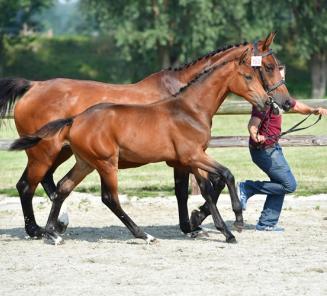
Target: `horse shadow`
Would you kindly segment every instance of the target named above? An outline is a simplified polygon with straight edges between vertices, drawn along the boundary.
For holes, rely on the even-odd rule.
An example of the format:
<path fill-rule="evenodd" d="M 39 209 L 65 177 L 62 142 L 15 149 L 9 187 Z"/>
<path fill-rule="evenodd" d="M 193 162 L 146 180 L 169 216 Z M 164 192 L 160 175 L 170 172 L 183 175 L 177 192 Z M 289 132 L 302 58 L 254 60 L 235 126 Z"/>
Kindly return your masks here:
<path fill-rule="evenodd" d="M 137 243 L 136 240 L 126 227 L 122 225 L 123 226 L 111 225 L 113 226 L 95 227 L 76 226 L 70 227 L 68 226 L 67 230 L 62 236 L 65 241 L 70 241 L 103 242 L 108 242 L 123 241 L 133 243 L 131 244 Z M 178 225 L 150 225 L 148 226 L 142 226 L 142 228 L 145 232 L 150 234 L 160 240 L 185 240 L 187 239 L 194 240 L 181 232 Z M 23 227 L 18 227 L 14 228 L 0 229 L 0 241 L 11 241 L 17 239 L 24 240 L 28 237 Z M 220 242 L 225 242 L 225 238 L 221 234 L 215 227 L 213 223 L 205 223 L 203 227 L 208 236 L 204 235 L 196 238 L 198 240 L 214 240 Z M 237 236 L 237 232 L 232 230 L 234 221 L 225 221 L 227 227 L 233 231 Z M 254 230 L 256 225 L 246 224 L 243 230 Z"/>

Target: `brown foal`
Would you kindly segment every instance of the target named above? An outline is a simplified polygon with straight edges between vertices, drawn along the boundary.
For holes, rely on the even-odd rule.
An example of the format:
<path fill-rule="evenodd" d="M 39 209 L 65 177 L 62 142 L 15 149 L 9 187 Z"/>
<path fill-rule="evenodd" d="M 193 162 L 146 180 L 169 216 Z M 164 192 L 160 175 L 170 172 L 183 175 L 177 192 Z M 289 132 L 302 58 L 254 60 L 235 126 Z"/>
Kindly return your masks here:
<path fill-rule="evenodd" d="M 157 101 L 178 92 L 203 71 L 211 68 L 223 59 L 241 55 L 245 49 L 249 49 L 254 54 L 256 47 L 252 44 L 245 44 L 230 46 L 217 50 L 189 64 L 177 69 L 167 69 L 151 75 L 138 83 L 126 85 L 116 85 L 87 81 L 64 79 L 57 79 L 45 81 L 29 81 L 22 79 L 0 79 L 0 116 L 4 116 L 19 97 L 21 96 L 14 109 L 14 116 L 17 129 L 20 136 L 32 134 L 49 121 L 76 115 L 91 106 L 103 102 L 145 104 Z M 32 203 L 32 199 L 37 185 L 41 182 L 50 198 L 55 198 L 56 187 L 53 181 L 53 173 L 58 166 L 73 154 L 69 145 L 62 146 L 56 138 L 43 141 L 33 148 L 26 150 L 28 158 L 28 164 L 22 176 L 18 182 L 17 187 L 21 200 L 25 223 L 26 232 L 32 237 L 42 237 L 43 229 L 36 224 Z M 262 55 L 262 76 L 256 70 L 256 75 L 262 80 L 262 84 L 273 85 L 281 79 L 276 59 L 270 52 L 269 47 L 275 35 L 271 32 L 266 39 L 258 42 L 256 55 Z M 179 168 L 174 168 L 175 190 L 178 203 L 180 226 L 184 234 L 191 231 L 187 206 L 188 190 L 188 172 Z M 273 91 L 273 95 L 289 98 L 286 86 L 282 85 Z M 225 185 L 213 178 L 213 184 L 220 184 Z M 134 165 L 126 163 L 125 168 Z"/>
<path fill-rule="evenodd" d="M 205 152 L 210 136 L 212 118 L 226 97 L 228 93 L 232 92 L 243 97 L 261 110 L 265 109 L 270 100 L 255 74 L 254 69 L 246 64 L 248 49 L 238 58 L 226 59 L 219 64 L 204 72 L 188 86 L 182 89 L 174 96 L 156 103 L 145 105 L 131 105 L 102 103 L 91 107 L 77 116 L 54 121 L 44 126 L 33 135 L 24 137 L 15 141 L 10 149 L 15 150 L 29 149 L 44 139 L 50 138 L 61 147 L 67 141 L 76 157 L 76 163 L 72 170 L 59 182 L 57 191 L 46 227 L 46 235 L 56 243 L 61 242 L 61 238 L 56 231 L 56 224 L 62 203 L 72 190 L 91 172 L 96 169 L 101 177 L 102 193 L 102 200 L 128 228 L 136 238 L 141 238 L 149 242 L 154 241 L 153 237 L 147 234 L 133 222 L 131 218 L 121 208 L 118 197 L 117 172 L 120 165 L 126 163 L 140 165 L 155 162 L 165 161 L 172 166 L 187 169 L 194 174 L 199 185 L 203 196 L 208 203 L 216 228 L 224 234 L 227 242 L 236 242 L 235 237 L 226 226 L 220 215 L 216 206 L 212 201 L 213 192 L 208 173 L 218 175 L 227 184 L 232 200 L 237 201 L 235 210 L 238 219 L 242 221 L 242 210 L 236 193 L 234 177 L 229 170 L 208 156 Z"/>

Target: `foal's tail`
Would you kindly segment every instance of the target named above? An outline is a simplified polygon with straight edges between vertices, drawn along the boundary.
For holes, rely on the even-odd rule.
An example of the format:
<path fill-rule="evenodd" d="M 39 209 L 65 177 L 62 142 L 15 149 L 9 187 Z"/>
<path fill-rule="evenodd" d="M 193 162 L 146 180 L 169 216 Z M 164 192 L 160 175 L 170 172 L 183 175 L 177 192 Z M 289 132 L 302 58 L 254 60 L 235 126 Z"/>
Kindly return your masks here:
<path fill-rule="evenodd" d="M 31 88 L 32 84 L 32 82 L 21 78 L 2 78 L 4 79 L 0 79 L 0 119 L 3 119 L 11 110 L 15 102 L 18 98 L 22 96 Z"/>
<path fill-rule="evenodd" d="M 25 136 L 18 139 L 13 142 L 9 148 L 9 150 L 13 151 L 14 150 L 24 150 L 32 147 L 36 145 L 40 140 L 48 138 L 54 136 L 57 132 L 63 129 L 64 127 L 73 125 L 72 124 L 74 119 L 75 118 L 71 117 L 69 118 L 56 120 L 49 123 L 40 128 L 37 132 L 32 135 Z"/>

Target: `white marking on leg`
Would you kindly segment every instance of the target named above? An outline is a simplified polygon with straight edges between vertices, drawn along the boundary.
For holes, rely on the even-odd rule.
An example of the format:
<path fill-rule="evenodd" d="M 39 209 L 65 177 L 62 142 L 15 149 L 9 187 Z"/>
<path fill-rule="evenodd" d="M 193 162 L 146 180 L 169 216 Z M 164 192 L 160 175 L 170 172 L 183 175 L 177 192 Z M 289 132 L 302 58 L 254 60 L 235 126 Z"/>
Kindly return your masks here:
<path fill-rule="evenodd" d="M 145 238 L 147 244 L 153 243 L 153 242 L 157 241 L 156 238 L 151 235 L 147 233 L 145 233 L 147 237 L 146 236 L 146 240 Z"/>
<path fill-rule="evenodd" d="M 62 223 L 66 226 L 69 224 L 69 218 L 68 214 L 67 207 L 64 203 L 61 209 L 60 214 L 60 215 L 58 219 L 58 221 Z"/>

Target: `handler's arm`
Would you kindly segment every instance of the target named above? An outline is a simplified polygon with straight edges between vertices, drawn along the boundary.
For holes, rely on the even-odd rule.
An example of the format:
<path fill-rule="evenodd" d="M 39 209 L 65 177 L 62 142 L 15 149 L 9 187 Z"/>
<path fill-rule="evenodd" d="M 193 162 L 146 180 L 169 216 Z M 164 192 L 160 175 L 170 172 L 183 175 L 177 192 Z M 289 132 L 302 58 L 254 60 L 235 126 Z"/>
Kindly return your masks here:
<path fill-rule="evenodd" d="M 298 113 L 305 114 L 310 114 L 312 113 L 316 115 L 327 115 L 327 109 L 321 108 L 322 107 L 314 108 L 309 106 L 296 100 L 295 101 L 295 106 L 291 109 L 294 111 Z"/>
<path fill-rule="evenodd" d="M 265 141 L 265 137 L 264 136 L 257 133 L 261 120 L 260 118 L 253 116 L 252 116 L 249 121 L 248 125 L 248 129 L 251 139 L 257 143 L 261 143 Z"/>

